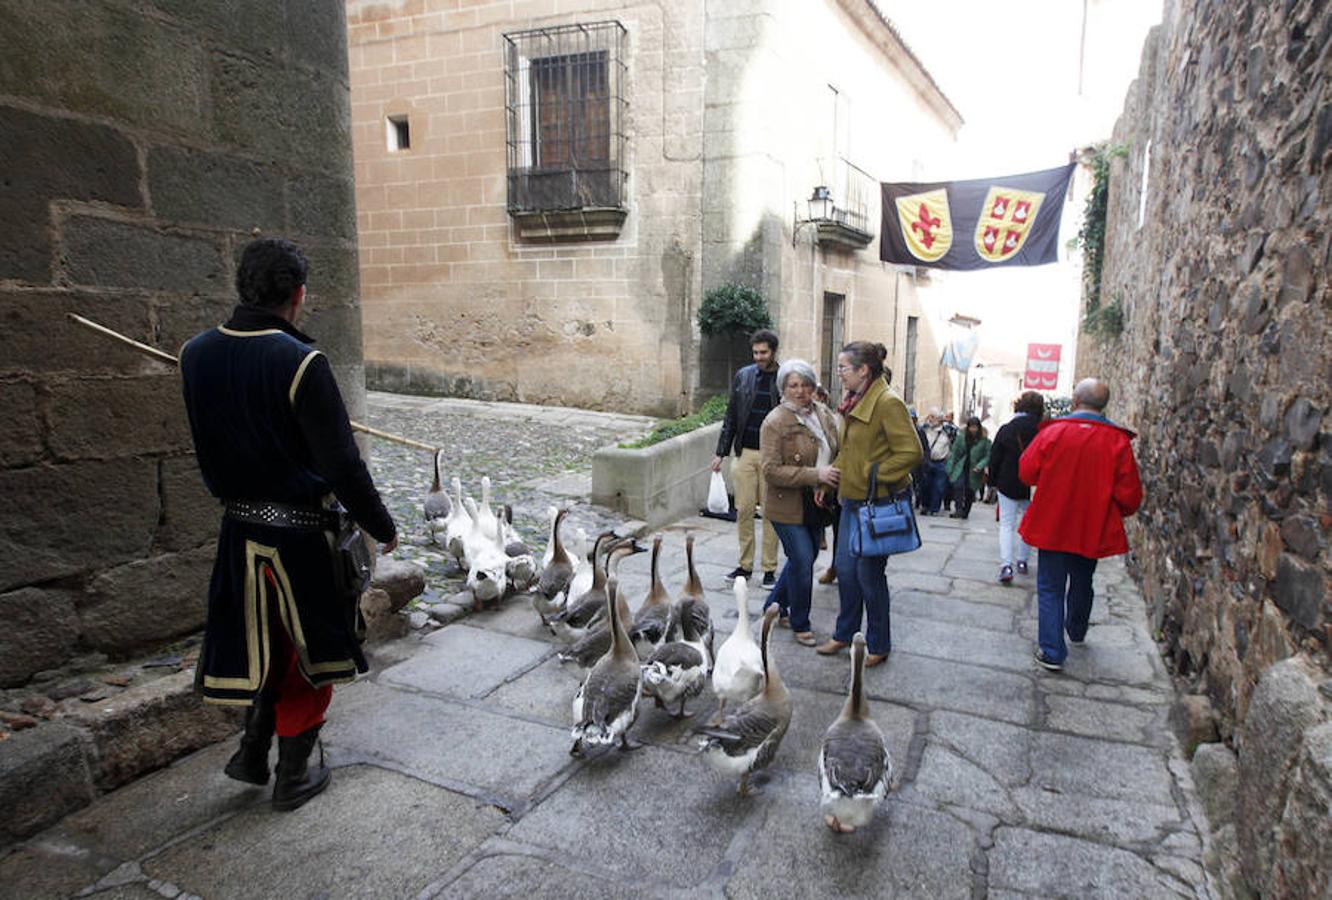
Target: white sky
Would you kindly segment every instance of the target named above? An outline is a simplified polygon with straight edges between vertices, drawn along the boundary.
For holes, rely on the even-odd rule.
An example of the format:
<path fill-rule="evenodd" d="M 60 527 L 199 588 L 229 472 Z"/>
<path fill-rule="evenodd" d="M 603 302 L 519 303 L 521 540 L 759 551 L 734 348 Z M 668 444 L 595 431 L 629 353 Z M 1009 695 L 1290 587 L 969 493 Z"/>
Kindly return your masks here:
<path fill-rule="evenodd" d="M 935 0 L 875 0 L 965 119 L 953 159 L 930 162 L 923 180 L 970 179 L 1045 169 L 1068 163 L 1070 150 L 1109 138 L 1129 84 L 1137 75 L 1143 40 L 1149 28 L 1161 20 L 1162 0 Z M 938 280 L 938 293 L 947 297 L 949 314 L 959 311 L 982 319 L 980 355 L 1025 358 L 1027 342 L 1064 343 L 1065 381 L 1071 376 L 1072 346 L 1080 296 L 1077 262 L 1062 262 L 1064 240 L 1076 233 L 1082 198 L 1064 207 L 1060 263 L 1042 267 L 947 273 Z M 1084 8 L 1088 18 L 1085 48 L 1082 38 Z"/>

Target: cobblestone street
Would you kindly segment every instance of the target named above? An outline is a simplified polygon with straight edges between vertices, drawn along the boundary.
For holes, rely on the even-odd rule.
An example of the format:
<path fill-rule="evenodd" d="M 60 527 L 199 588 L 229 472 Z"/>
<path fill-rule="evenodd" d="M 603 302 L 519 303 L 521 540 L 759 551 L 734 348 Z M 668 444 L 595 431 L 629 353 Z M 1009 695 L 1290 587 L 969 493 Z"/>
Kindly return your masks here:
<path fill-rule="evenodd" d="M 582 672 L 554 658 L 559 646 L 522 596 L 437 630 L 425 628 L 375 650 L 370 676 L 337 690 L 324 736 L 336 773 L 328 791 L 294 814 L 273 813 L 264 790 L 229 781 L 221 772 L 232 742 L 206 749 L 102 798 L 0 862 L 5 896 L 66 896 L 87 888 L 106 898 L 251 897 L 260 882 L 276 896 L 607 897 L 634 896 L 1205 897 L 1199 818 L 1189 771 L 1166 720 L 1173 691 L 1146 626 L 1142 600 L 1117 559 L 1098 569 L 1094 627 L 1058 676 L 1034 667 L 1034 576 L 998 586 L 993 506 L 977 505 L 970 520 L 923 519 L 923 548 L 889 563 L 895 649 L 886 664 L 866 673 L 872 713 L 888 739 L 895 767 L 894 790 L 872 824 L 853 836 L 834 836 L 820 823 L 816 760 L 820 739 L 842 705 L 849 670 L 848 657 L 822 658 L 778 630 L 773 642 L 777 663 L 794 699 L 794 720 L 757 797 L 737 798 L 734 779 L 717 774 L 696 754 L 685 725 L 644 703 L 633 733 L 648 746 L 632 754 L 594 752 L 582 760 L 569 757 L 570 704 Z M 372 395 L 370 423 L 426 440 L 448 442 L 446 475 L 467 470 L 470 484 L 489 468 L 499 501 L 513 501 L 525 530 L 541 546 L 540 509 L 575 486 L 591 449 L 647 423 L 595 414 L 522 419 L 495 406 Z M 723 574 L 735 564 L 734 525 L 693 517 L 666 529 L 662 579 L 673 594 L 683 584 L 683 535 L 690 529 L 720 642 L 735 622 L 734 600 Z M 375 445 L 374 466 L 397 515 L 410 524 L 430 478 L 422 453 Z M 837 607 L 837 586 L 815 585 L 813 622 L 820 639 L 829 635 Z M 647 592 L 649 555 L 626 559 L 621 579 L 635 608 Z M 433 560 L 412 523 L 402 557 Z M 714 706 L 707 692 L 690 706 L 701 720 Z M 765 593 L 751 592 L 750 613 L 758 614 Z"/>

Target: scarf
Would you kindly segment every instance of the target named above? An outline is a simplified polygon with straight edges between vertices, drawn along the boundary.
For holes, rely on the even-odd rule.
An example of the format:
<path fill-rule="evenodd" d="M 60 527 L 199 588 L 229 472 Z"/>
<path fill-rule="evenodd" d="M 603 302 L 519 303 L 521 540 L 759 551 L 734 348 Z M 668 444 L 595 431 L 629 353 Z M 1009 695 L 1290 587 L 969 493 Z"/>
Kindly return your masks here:
<path fill-rule="evenodd" d="M 838 408 L 838 412 L 844 416 L 850 412 L 865 394 L 869 386 L 868 381 L 860 390 L 854 392 L 850 391 L 846 392 L 842 401 Z"/>

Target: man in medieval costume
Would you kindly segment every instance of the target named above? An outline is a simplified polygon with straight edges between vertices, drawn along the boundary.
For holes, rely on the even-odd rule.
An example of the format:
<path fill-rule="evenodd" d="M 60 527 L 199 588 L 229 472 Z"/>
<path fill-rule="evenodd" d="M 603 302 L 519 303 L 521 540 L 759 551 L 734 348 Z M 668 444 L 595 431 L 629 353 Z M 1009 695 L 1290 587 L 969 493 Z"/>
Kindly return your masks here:
<path fill-rule="evenodd" d="M 206 702 L 246 706 L 245 731 L 224 772 L 232 778 L 263 786 L 269 782 L 269 749 L 276 733 L 279 749 L 272 803 L 277 810 L 295 809 L 325 788 L 331 777 L 321 750 L 318 764 L 309 764 L 335 683 L 349 682 L 368 667 L 359 646 L 359 585 L 348 574 L 338 540 L 348 541 L 347 515 L 391 552 L 397 544 L 395 523 L 382 502 L 355 443 L 347 413 L 327 359 L 295 325 L 306 297 L 307 260 L 298 247 L 281 239 L 261 239 L 245 247 L 235 281 L 241 301 L 226 324 L 195 336 L 181 348 L 180 368 L 197 458 L 207 489 L 225 505 L 209 592 L 207 625 L 196 680 Z"/>

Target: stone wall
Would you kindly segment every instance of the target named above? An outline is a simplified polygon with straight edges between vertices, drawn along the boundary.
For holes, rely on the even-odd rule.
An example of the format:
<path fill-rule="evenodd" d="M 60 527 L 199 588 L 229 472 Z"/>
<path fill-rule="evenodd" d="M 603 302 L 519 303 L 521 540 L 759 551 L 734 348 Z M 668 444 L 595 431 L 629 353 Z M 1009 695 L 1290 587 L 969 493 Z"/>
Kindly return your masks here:
<path fill-rule="evenodd" d="M 1213 791 L 1239 798 L 1240 819 L 1220 839 L 1236 842 L 1239 861 L 1234 876 L 1265 896 L 1321 896 L 1332 876 L 1328 806 L 1332 782 L 1328 735 L 1332 614 L 1328 537 L 1332 522 L 1332 333 L 1329 329 L 1332 189 L 1332 7 L 1315 1 L 1169 0 L 1162 25 L 1150 37 L 1112 141 L 1128 150 L 1113 166 L 1102 301 L 1121 305 L 1125 324 L 1120 337 L 1082 336 L 1079 373 L 1107 376 L 1114 392 L 1111 415 L 1140 430 L 1137 447 L 1147 498 L 1129 530 L 1136 568 L 1167 655 L 1186 688 L 1211 698 L 1223 738 L 1239 759 Z"/>
<path fill-rule="evenodd" d="M 82 653 L 124 654 L 201 628 L 218 511 L 199 479 L 175 371 L 68 324 L 64 314 L 75 311 L 172 354 L 192 334 L 224 319 L 233 303 L 235 257 L 253 233 L 288 235 L 305 246 L 311 260 L 309 329 L 329 356 L 354 411 L 363 407 L 344 11 L 340 0 L 98 0 L 0 0 L 0 355 L 0 621 L 0 687 L 17 685 Z"/>

